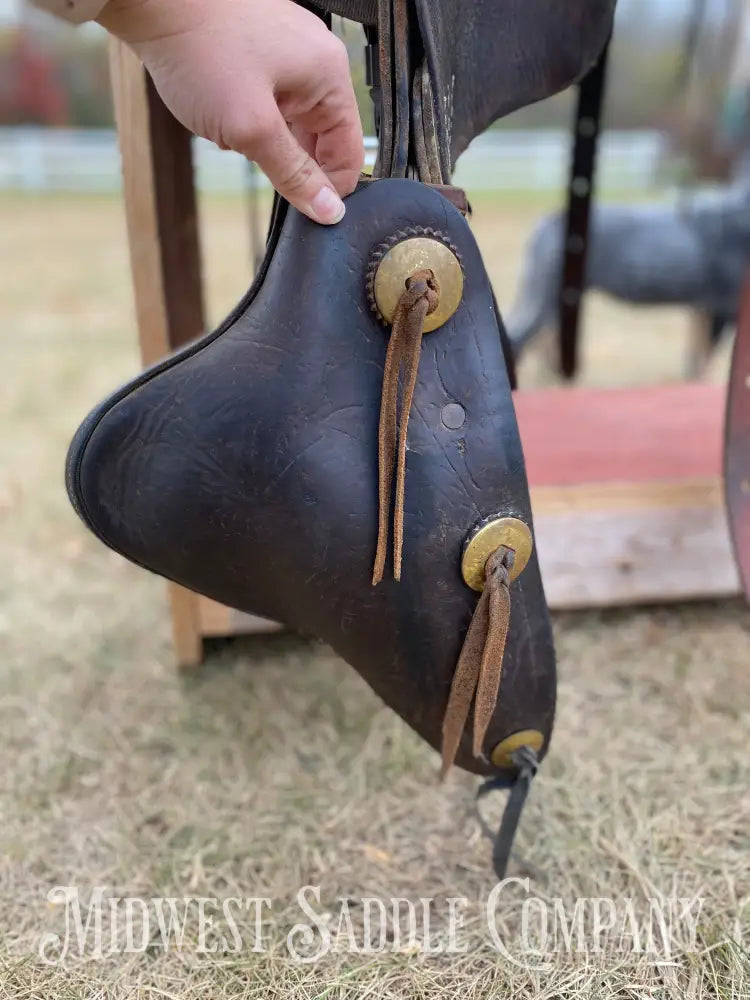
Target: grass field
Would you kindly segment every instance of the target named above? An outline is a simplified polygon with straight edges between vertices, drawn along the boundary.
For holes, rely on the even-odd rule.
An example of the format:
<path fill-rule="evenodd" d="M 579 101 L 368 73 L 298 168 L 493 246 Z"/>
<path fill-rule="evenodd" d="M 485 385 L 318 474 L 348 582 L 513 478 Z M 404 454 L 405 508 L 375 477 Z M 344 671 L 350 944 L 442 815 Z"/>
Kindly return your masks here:
<path fill-rule="evenodd" d="M 240 998 L 446 997 L 549 998 L 750 998 L 750 787 L 750 618 L 739 602 L 557 616 L 555 623 L 560 665 L 559 713 L 555 738 L 523 818 L 512 875 L 530 875 L 530 893 L 546 901 L 606 898 L 644 913 L 651 899 L 701 901 L 696 940 L 675 939 L 668 954 L 633 951 L 608 938 L 601 950 L 549 956 L 551 970 L 525 954 L 516 965 L 499 954 L 487 932 L 485 903 L 494 884 L 487 847 L 472 811 L 475 780 L 459 773 L 438 787 L 436 757 L 382 705 L 350 669 L 322 647 L 283 634 L 222 646 L 195 677 L 178 677 L 173 665 L 163 584 L 102 548 L 79 524 L 65 497 L 61 470 L 69 437 L 92 404 L 138 367 L 121 206 L 113 198 L 1 199 L 0 366 L 0 882 L 0 998 Z M 159 948 L 44 964 L 37 955 L 43 934 L 63 932 L 66 908 L 47 901 L 50 889 L 78 885 L 83 898 L 99 885 L 112 897 L 269 897 L 262 951 L 204 955 L 192 929 L 184 950 Z M 410 946 L 380 954 L 331 952 L 310 964 L 293 961 L 285 935 L 303 918 L 295 895 L 301 885 L 321 886 L 320 909 L 338 920 L 339 897 L 348 898 L 359 941 L 364 897 L 433 897 L 444 920 L 448 897 L 467 897 L 462 954 L 430 954 Z M 687 317 L 678 310 L 636 313 L 593 296 L 586 317 L 585 379 L 600 384 L 679 379 L 685 360 Z M 217 198 L 204 206 L 210 313 L 216 321 L 245 288 L 250 274 L 243 205 Z M 503 307 L 510 303 L 525 234 L 544 205 L 477 198 L 475 226 Z M 523 887 L 510 888 L 497 912 L 506 942 L 522 932 Z M 526 385 L 550 378 L 538 356 L 520 373 Z"/>

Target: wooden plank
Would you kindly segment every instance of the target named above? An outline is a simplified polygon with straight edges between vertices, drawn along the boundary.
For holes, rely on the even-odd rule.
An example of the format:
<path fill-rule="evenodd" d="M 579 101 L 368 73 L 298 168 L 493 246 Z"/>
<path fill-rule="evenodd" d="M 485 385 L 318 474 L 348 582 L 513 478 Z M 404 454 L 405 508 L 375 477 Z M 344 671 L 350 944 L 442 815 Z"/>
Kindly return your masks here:
<path fill-rule="evenodd" d="M 202 334 L 205 328 L 198 212 L 194 182 L 191 137 L 164 105 L 137 57 L 125 46 L 115 40 L 111 47 L 111 71 L 123 169 L 125 203 L 141 356 L 145 365 L 152 364 L 176 348 Z M 225 607 L 174 584 L 168 584 L 177 659 L 182 667 L 196 666 L 202 658 L 202 637 L 277 631 L 281 626 L 265 619 Z"/>
<path fill-rule="evenodd" d="M 551 486 L 532 486 L 531 493 L 534 515 L 547 516 L 592 511 L 615 512 L 624 513 L 635 510 L 651 509 L 656 510 L 672 510 L 688 508 L 712 509 L 723 506 L 723 493 L 720 479 L 716 478 L 705 479 L 661 480 L 649 483 L 639 482 L 585 483 L 561 487 Z"/>
<path fill-rule="evenodd" d="M 550 607 L 560 610 L 720 597 L 739 594 L 740 585 L 729 537 L 720 478 L 644 483 L 608 483 L 532 489 L 535 533 L 545 591 Z"/>
<path fill-rule="evenodd" d="M 730 542 L 722 489 L 722 444 L 725 388 L 695 383 L 625 389 L 554 389 L 517 393 L 516 405 L 530 483 L 536 538 L 545 589 L 550 606 L 557 609 L 620 605 L 733 595 L 739 593 L 739 581 Z"/>
<path fill-rule="evenodd" d="M 532 486 L 624 481 L 631 482 L 651 482 L 659 480 L 709 478 L 721 476 L 723 426 L 726 392 L 723 386 L 695 383 L 683 383 L 636 388 L 614 389 L 565 388 L 517 392 L 515 402 L 529 479 Z"/>
<path fill-rule="evenodd" d="M 245 613 L 238 610 L 229 608 L 202 596 L 199 600 L 200 628 L 204 637 L 220 637 L 244 634 L 254 634 L 275 632 L 281 630 L 283 626 L 261 617 Z"/>
<path fill-rule="evenodd" d="M 204 331 L 204 318 L 198 226 L 189 135 L 164 107 L 141 63 L 128 47 L 113 39 L 110 51 L 111 76 L 122 163 L 125 205 L 139 339 L 143 363 L 149 365 L 179 345 L 199 335 Z M 168 585 L 177 660 L 184 667 L 196 666 L 203 656 L 197 595 L 172 583 Z"/>
<path fill-rule="evenodd" d="M 532 491 L 535 533 L 545 591 L 551 608 L 564 609 L 689 600 L 739 594 L 740 584 L 729 540 L 721 481 L 717 479 L 683 483 L 609 484 L 570 486 L 559 489 L 542 488 Z"/>
<path fill-rule="evenodd" d="M 198 222 L 190 135 L 165 107 L 139 60 L 128 47 L 115 40 L 111 46 L 111 69 L 123 172 L 126 213 L 141 352 L 145 364 L 151 364 L 170 351 L 202 334 L 205 328 Z"/>

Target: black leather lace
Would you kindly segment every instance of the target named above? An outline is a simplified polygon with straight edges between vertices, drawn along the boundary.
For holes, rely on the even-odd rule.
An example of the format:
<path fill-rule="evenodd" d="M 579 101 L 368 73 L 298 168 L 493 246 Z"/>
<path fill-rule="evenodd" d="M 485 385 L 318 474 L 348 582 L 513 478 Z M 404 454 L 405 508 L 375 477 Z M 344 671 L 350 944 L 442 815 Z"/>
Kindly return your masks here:
<path fill-rule="evenodd" d="M 512 785 L 499 828 L 496 833 L 488 825 L 477 808 L 477 814 L 483 832 L 493 843 L 492 858 L 493 868 L 499 880 L 504 879 L 521 815 L 530 789 L 531 783 L 538 770 L 539 762 L 534 749 L 524 745 L 513 752 L 512 759 L 518 770 L 517 777 Z M 508 790 L 508 778 L 499 776 L 490 778 L 481 785 L 477 792 L 477 803 L 489 793 L 496 790 Z"/>

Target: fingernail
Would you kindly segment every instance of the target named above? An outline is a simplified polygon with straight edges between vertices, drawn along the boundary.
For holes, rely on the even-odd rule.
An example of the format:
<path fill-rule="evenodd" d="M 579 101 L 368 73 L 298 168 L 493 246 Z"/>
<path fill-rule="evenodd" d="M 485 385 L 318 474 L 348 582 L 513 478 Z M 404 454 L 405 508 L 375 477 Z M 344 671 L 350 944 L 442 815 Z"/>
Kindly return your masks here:
<path fill-rule="evenodd" d="M 345 213 L 345 207 L 343 202 L 333 189 L 324 186 L 312 200 L 310 207 L 313 214 L 320 223 L 327 224 L 334 224 L 339 222 L 343 217 Z"/>

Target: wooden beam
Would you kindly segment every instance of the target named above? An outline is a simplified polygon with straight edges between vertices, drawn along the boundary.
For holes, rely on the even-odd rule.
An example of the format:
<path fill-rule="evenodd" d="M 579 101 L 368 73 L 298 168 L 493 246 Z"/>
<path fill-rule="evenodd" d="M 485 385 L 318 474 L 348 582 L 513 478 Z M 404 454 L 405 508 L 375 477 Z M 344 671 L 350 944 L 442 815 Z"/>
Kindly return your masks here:
<path fill-rule="evenodd" d="M 137 56 L 126 46 L 116 40 L 111 43 L 111 71 L 122 162 L 125 203 L 138 328 L 142 358 L 145 364 L 151 364 L 175 348 L 203 334 L 205 326 L 197 211 L 190 135 L 165 107 Z"/>
<path fill-rule="evenodd" d="M 584 484 L 575 486 L 532 488 L 535 533 L 546 596 L 551 609 L 569 609 L 666 602 L 738 595 L 741 587 L 731 548 L 723 500 L 722 482 L 717 479 L 666 482 Z"/>
<path fill-rule="evenodd" d="M 146 366 L 205 331 L 197 211 L 193 177 L 190 136 L 166 109 L 138 58 L 128 47 L 113 39 L 110 50 L 111 75 L 122 162 L 125 206 L 141 358 Z M 196 666 L 203 657 L 197 594 L 169 583 L 173 635 L 178 661 L 182 667 Z"/>
<path fill-rule="evenodd" d="M 658 602 L 725 596 L 739 594 L 739 579 L 731 547 L 722 488 L 722 445 L 725 390 L 720 386 L 690 383 L 625 389 L 553 389 L 517 393 L 516 406 L 530 483 L 536 540 L 547 599 L 552 608 L 560 609 Z"/>
<path fill-rule="evenodd" d="M 201 632 L 204 637 L 221 637 L 239 634 L 271 633 L 279 631 L 282 626 L 269 620 L 245 613 L 225 606 L 206 598 L 202 597 L 199 604 L 200 610 Z"/>
<path fill-rule="evenodd" d="M 205 332 L 205 319 L 198 214 L 190 133 L 169 112 L 137 57 L 128 47 L 113 39 L 110 50 L 111 75 L 121 154 L 126 217 L 140 350 L 144 365 L 149 365 Z M 195 667 L 203 656 L 202 637 L 245 633 L 272 632 L 281 627 L 275 623 L 222 606 L 177 585 L 168 584 L 176 656 L 181 667 Z"/>

